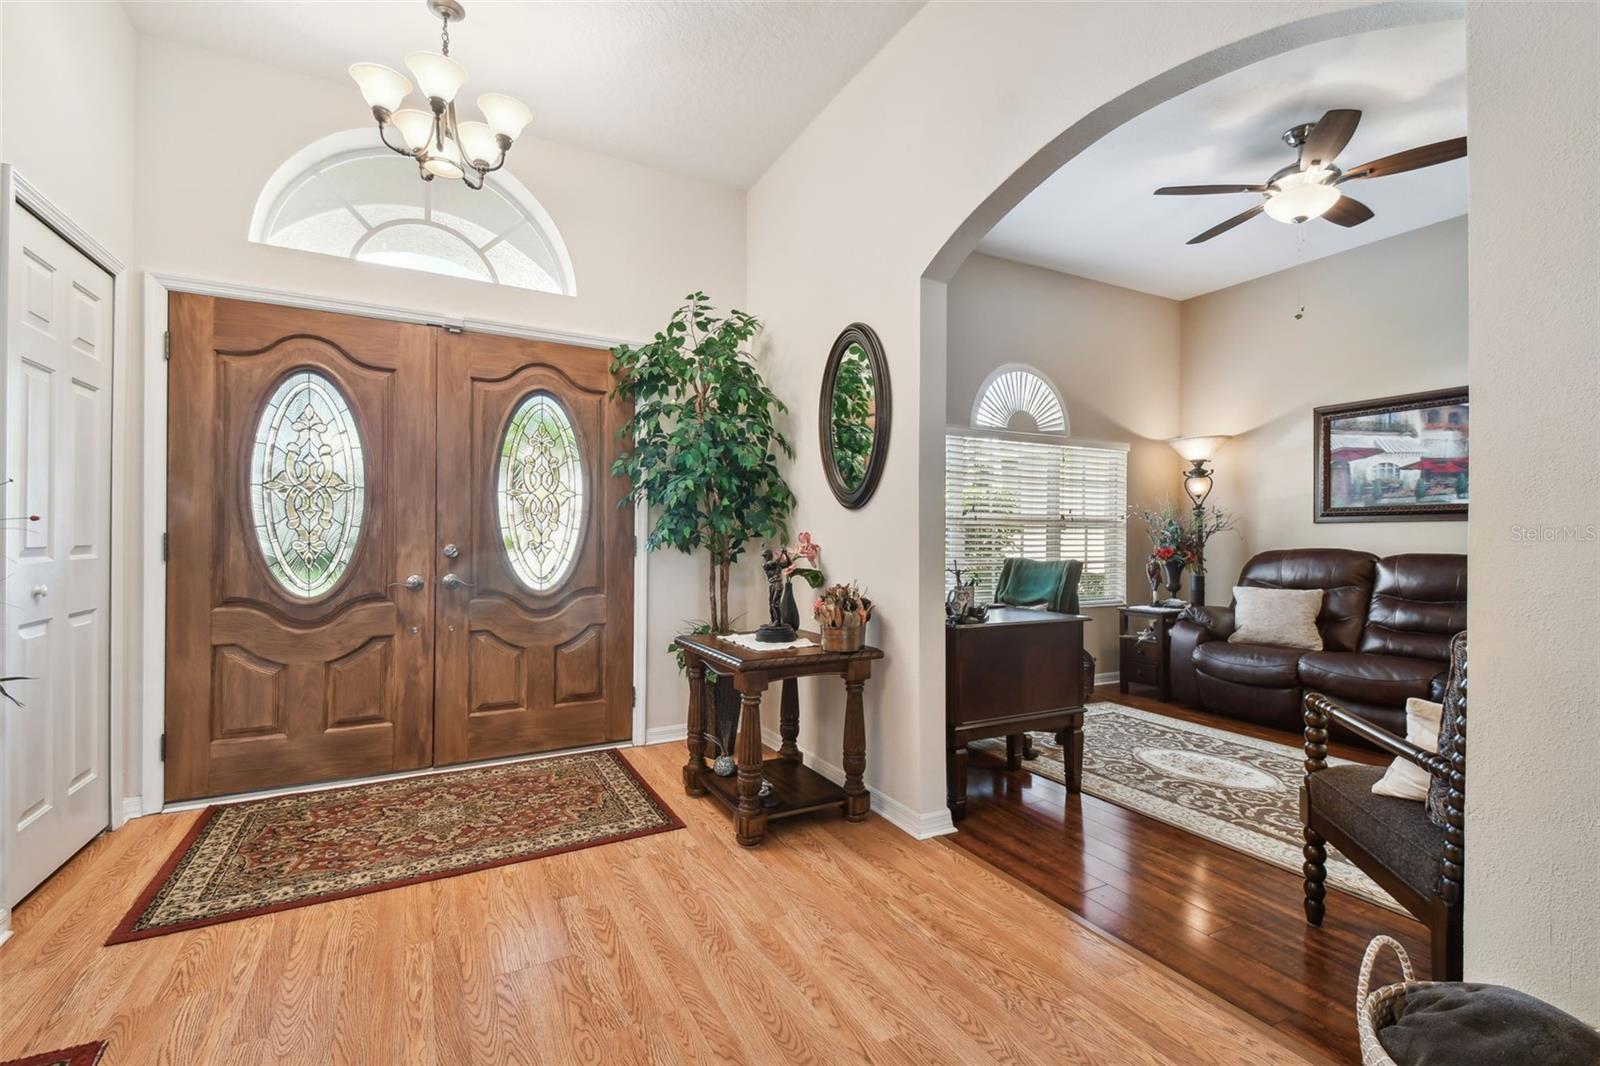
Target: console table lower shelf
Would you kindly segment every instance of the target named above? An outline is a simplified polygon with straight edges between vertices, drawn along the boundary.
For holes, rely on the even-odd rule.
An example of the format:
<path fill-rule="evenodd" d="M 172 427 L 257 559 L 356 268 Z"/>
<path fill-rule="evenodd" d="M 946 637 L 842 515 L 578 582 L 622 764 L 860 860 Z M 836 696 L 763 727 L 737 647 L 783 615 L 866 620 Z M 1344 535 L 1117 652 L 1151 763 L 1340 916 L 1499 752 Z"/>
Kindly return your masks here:
<path fill-rule="evenodd" d="M 683 653 L 689 686 L 687 733 L 688 759 L 682 770 L 686 795 L 714 795 L 733 810 L 736 842 L 754 848 L 763 841 L 768 821 L 837 806 L 851 822 L 865 820 L 871 801 L 863 782 L 866 754 L 863 690 L 874 660 L 883 657 L 879 649 L 868 646 L 853 652 L 825 652 L 818 643 L 810 647 L 754 650 L 708 635 L 682 635 L 675 641 Z M 805 766 L 797 746 L 799 710 L 797 677 L 835 674 L 844 680 L 846 693 L 842 759 L 845 780 L 840 786 Z M 708 716 L 707 669 L 730 679 L 741 700 L 734 754 L 737 771 L 732 777 L 718 777 L 705 761 L 705 731 Z M 781 748 L 777 757 L 763 759 L 760 710 L 763 692 L 774 682 L 781 682 L 780 728 Z M 762 779 L 770 783 L 776 804 L 763 807 L 759 795 Z M 801 634 L 817 641 L 817 634 Z"/>
<path fill-rule="evenodd" d="M 779 756 L 764 759 L 761 765 L 761 776 L 771 784 L 777 803 L 762 808 L 768 820 L 780 819 L 832 807 L 844 807 L 849 797 L 844 788 L 799 762 Z M 737 776 L 721 777 L 708 770 L 700 779 L 708 791 L 737 813 L 739 801 Z"/>

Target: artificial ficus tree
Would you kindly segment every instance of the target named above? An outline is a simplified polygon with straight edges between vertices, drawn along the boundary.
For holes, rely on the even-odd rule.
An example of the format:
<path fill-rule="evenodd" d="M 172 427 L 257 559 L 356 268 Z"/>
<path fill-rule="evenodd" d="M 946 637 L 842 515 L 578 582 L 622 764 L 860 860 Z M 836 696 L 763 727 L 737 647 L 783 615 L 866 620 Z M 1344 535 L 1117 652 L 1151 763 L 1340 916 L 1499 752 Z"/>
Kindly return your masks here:
<path fill-rule="evenodd" d="M 711 563 L 708 585 L 709 627 L 718 634 L 730 631 L 728 595 L 731 567 L 751 541 L 786 540 L 786 523 L 795 500 L 778 470 L 778 452 L 792 459 L 794 449 L 776 427 L 773 417 L 787 408 L 762 379 L 746 346 L 761 327 L 757 318 L 735 309 L 718 318 L 705 293 L 695 292 L 649 344 L 612 348 L 615 394 L 634 402 L 633 415 L 620 431 L 624 447 L 611 473 L 629 478 L 634 497 L 643 498 L 657 513 L 646 542 L 648 550 L 708 551 Z"/>

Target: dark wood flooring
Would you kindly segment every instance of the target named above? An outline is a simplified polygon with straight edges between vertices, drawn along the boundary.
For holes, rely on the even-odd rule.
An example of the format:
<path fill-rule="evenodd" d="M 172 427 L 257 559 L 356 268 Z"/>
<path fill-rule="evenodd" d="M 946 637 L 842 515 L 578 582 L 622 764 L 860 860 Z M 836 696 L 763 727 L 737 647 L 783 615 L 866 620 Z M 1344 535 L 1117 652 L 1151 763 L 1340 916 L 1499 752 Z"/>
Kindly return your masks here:
<path fill-rule="evenodd" d="M 1025 771 L 1006 772 L 1002 759 L 974 751 L 969 772 L 969 816 L 947 841 L 975 855 L 1303 1045 L 1340 1062 L 1360 1062 L 1352 1003 L 1361 956 L 1369 940 L 1381 931 L 1399 939 L 1424 978 L 1428 959 L 1426 931 L 1420 923 L 1329 887 L 1325 924 L 1319 929 L 1305 924 L 1300 876 L 1089 795 L 1069 796 L 1061 785 Z M 1097 688 L 1093 697 L 1297 746 L 1298 735 L 1225 720 L 1136 695 L 1119 695 L 1114 685 Z M 1386 761 L 1375 752 L 1334 743 L 1333 755 L 1375 763 Z"/>

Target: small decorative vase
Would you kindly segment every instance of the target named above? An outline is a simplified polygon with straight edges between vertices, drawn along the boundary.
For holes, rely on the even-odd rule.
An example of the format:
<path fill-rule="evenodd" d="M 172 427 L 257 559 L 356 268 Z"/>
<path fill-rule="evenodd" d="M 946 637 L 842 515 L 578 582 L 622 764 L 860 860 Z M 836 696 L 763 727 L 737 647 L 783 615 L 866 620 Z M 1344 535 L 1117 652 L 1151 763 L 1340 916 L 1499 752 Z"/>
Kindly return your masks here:
<path fill-rule="evenodd" d="M 799 612 L 790 581 L 785 579 L 780 611 L 781 622 L 794 630 L 798 631 L 800 624 Z"/>
<path fill-rule="evenodd" d="M 845 653 L 859 651 L 864 645 L 864 626 L 820 626 L 821 646 L 824 652 Z"/>
<path fill-rule="evenodd" d="M 1190 602 L 1196 606 L 1203 606 L 1205 602 L 1205 574 L 1193 573 L 1190 579 L 1191 589 Z"/>
<path fill-rule="evenodd" d="M 1164 561 L 1163 566 L 1169 598 L 1178 598 L 1184 569 L 1184 563 L 1181 559 L 1174 557 Z"/>

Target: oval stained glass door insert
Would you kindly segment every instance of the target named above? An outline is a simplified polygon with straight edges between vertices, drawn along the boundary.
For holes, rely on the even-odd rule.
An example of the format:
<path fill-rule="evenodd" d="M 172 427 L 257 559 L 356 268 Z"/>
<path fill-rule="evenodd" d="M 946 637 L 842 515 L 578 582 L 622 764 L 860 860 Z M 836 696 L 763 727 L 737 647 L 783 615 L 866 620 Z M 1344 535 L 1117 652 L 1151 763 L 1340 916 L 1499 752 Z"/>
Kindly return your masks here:
<path fill-rule="evenodd" d="M 576 431 L 563 406 L 550 393 L 536 392 L 526 397 L 514 411 L 501 441 L 497 483 L 497 502 L 500 530 L 508 561 L 519 580 L 536 593 L 551 590 L 565 578 L 577 555 L 584 510 L 585 487 Z"/>
<path fill-rule="evenodd" d="M 249 492 L 258 544 L 269 572 L 284 590 L 298 599 L 312 600 L 333 588 L 348 570 L 358 542 L 364 515 L 365 475 L 362 439 L 347 401 L 335 382 L 314 370 L 299 370 L 286 377 L 268 398 L 257 425 L 250 469 Z"/>

